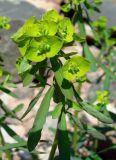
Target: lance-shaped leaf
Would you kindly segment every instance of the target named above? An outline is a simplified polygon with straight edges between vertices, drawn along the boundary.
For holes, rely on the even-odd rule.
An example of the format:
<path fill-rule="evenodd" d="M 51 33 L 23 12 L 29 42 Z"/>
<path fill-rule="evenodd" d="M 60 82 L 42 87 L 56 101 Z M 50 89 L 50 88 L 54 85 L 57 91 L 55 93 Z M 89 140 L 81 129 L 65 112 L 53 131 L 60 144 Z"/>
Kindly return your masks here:
<path fill-rule="evenodd" d="M 22 119 L 30 112 L 35 105 L 39 99 L 44 89 L 45 88 L 41 88 L 37 95 L 35 95 L 37 96 L 33 98 L 29 105 L 29 106 L 21 118 Z"/>
<path fill-rule="evenodd" d="M 21 111 L 24 106 L 24 104 L 22 103 L 18 105 L 11 111 L 15 113 L 16 113 Z"/>
<path fill-rule="evenodd" d="M 91 63 L 91 71 L 96 71 L 97 70 L 96 66 L 96 62 L 95 58 L 89 48 L 87 44 L 88 43 L 84 43 L 83 49 L 84 51 L 85 56 Z"/>
<path fill-rule="evenodd" d="M 97 139 L 104 140 L 106 139 L 104 135 L 102 133 L 92 126 L 88 124 L 85 123 L 87 122 L 83 122 L 81 121 L 79 125 L 80 125 L 81 129 L 82 130 L 86 133 L 90 134 L 92 136 Z"/>
<path fill-rule="evenodd" d="M 61 102 L 59 103 L 55 106 L 54 112 L 53 110 L 52 114 L 52 118 L 55 119 L 56 119 L 60 116 L 63 105 Z"/>
<path fill-rule="evenodd" d="M 110 85 L 110 75 L 106 73 L 106 76 L 104 82 L 104 90 L 107 90 L 108 92 Z"/>
<path fill-rule="evenodd" d="M 63 18 L 58 24 L 58 34 L 64 41 L 69 42 L 73 41 L 73 39 L 74 29 L 72 24 L 69 18 Z"/>
<path fill-rule="evenodd" d="M 0 90 L 9 95 L 15 98 L 18 98 L 18 96 L 10 90 L 1 85 L 0 86 Z"/>
<path fill-rule="evenodd" d="M 71 102 L 71 108 L 72 108 L 77 111 L 80 112 L 82 110 L 79 104 L 75 102 Z"/>
<path fill-rule="evenodd" d="M 64 111 L 61 116 L 60 123 L 59 121 L 58 128 L 58 144 L 59 154 L 60 160 L 70 160 L 70 144 L 68 134 L 66 123 L 65 115 Z"/>
<path fill-rule="evenodd" d="M 21 141 L 23 142 L 9 144 L 5 144 L 4 146 L 0 146 L 0 151 L 10 150 L 10 149 L 22 147 L 26 146 L 26 142 L 25 141 Z"/>
<path fill-rule="evenodd" d="M 103 69 L 105 73 L 111 77 L 115 82 L 116 80 L 116 73 L 114 71 L 114 73 L 107 67 L 105 65 L 98 62 L 99 66 Z"/>
<path fill-rule="evenodd" d="M 37 112 L 37 114 L 34 121 L 33 126 L 29 133 L 28 139 L 28 143 L 27 143 L 29 151 L 35 150 L 34 149 L 38 143 L 41 137 L 41 133 L 44 123 L 45 123 L 47 114 L 49 109 L 50 103 L 51 98 L 53 94 L 54 88 L 52 85 L 47 92 L 44 98 L 43 99 L 39 109 Z"/>
<path fill-rule="evenodd" d="M 79 102 L 79 103 L 84 110 L 88 113 L 96 118 L 100 121 L 104 123 L 111 124 L 113 123 L 113 120 L 109 117 L 95 109 L 94 107 L 85 102 Z"/>
<path fill-rule="evenodd" d="M 57 60 L 58 59 L 55 58 L 51 59 L 51 62 L 52 66 L 55 76 L 56 81 L 61 91 L 66 98 L 72 100 L 73 96 L 73 90 L 71 84 L 67 80 L 63 78 L 62 68 L 60 64 Z"/>
<path fill-rule="evenodd" d="M 62 67 L 63 71 L 63 75 L 65 79 L 70 80 L 79 80 L 83 79 L 83 78 L 86 74 L 88 71 L 90 67 L 90 65 L 89 61 L 84 58 L 80 56 L 76 56 L 74 57 L 73 57 L 65 62 L 64 66 Z"/>
<path fill-rule="evenodd" d="M 26 58 L 32 61 L 36 62 L 40 62 L 47 58 L 49 58 L 53 57 L 59 52 L 62 47 L 63 44 L 61 40 L 58 38 L 54 36 L 53 37 L 49 36 L 45 36 L 47 37 L 41 37 L 35 40 L 35 39 L 32 40 L 28 49 L 27 50 L 26 54 L 25 55 Z"/>
<path fill-rule="evenodd" d="M 10 107 L 6 106 L 6 105 L 1 99 L 0 102 L 0 106 L 5 113 L 5 114 L 10 116 L 19 120 L 19 119 L 15 113 L 8 108 Z"/>
<path fill-rule="evenodd" d="M 16 132 L 12 130 L 7 124 L 3 123 L 1 125 L 8 134 L 10 136 L 14 139 L 19 142 L 26 142 L 22 139 L 24 138 L 22 138 L 18 135 L 15 133 Z"/>

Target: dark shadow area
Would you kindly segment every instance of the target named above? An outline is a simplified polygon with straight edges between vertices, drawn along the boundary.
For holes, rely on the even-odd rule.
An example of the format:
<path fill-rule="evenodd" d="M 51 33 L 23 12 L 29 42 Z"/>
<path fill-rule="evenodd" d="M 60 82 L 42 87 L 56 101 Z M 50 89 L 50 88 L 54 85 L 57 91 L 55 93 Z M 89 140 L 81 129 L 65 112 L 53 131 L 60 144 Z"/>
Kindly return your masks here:
<path fill-rule="evenodd" d="M 112 143 L 110 139 L 107 139 L 105 142 L 101 141 L 98 142 L 98 151 L 97 149 L 98 152 L 100 157 L 104 160 L 116 160 L 116 149 L 112 149 L 105 151 L 107 152 L 104 151 L 103 153 L 99 153 L 101 150 L 104 150 L 112 146 Z"/>

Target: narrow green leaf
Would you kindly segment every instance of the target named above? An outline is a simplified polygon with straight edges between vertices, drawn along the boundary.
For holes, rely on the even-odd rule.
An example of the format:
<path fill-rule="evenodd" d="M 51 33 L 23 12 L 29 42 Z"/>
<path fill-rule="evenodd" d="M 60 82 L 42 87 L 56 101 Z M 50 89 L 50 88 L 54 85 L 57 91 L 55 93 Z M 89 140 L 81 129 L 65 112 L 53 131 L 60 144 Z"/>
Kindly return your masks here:
<path fill-rule="evenodd" d="M 100 154 L 106 152 L 110 150 L 114 150 L 112 149 L 116 150 L 116 144 L 115 144 L 110 147 L 104 149 L 98 152 L 98 154 Z"/>
<path fill-rule="evenodd" d="M 8 134 L 10 136 L 14 139 L 19 142 L 24 142 L 23 138 L 22 138 L 13 131 L 7 124 L 3 123 L 1 125 Z"/>
<path fill-rule="evenodd" d="M 24 104 L 20 104 L 16 106 L 12 111 L 12 112 L 16 113 L 20 111 L 21 111 L 24 106 Z"/>
<path fill-rule="evenodd" d="M 95 57 L 94 57 L 87 44 L 88 43 L 86 43 L 85 42 L 83 47 L 84 53 L 86 57 L 91 63 L 91 71 L 96 71 L 97 70 Z"/>
<path fill-rule="evenodd" d="M 37 112 L 37 114 L 34 121 L 32 129 L 30 131 L 28 138 L 28 143 L 27 143 L 29 151 L 35 150 L 34 149 L 38 143 L 41 137 L 41 133 L 44 123 L 45 123 L 47 114 L 49 109 L 50 103 L 51 98 L 53 94 L 54 88 L 52 85 L 47 92 L 44 98 L 43 99 L 39 109 Z"/>
<path fill-rule="evenodd" d="M 66 123 L 65 115 L 64 111 L 61 116 L 60 123 L 59 121 L 58 128 L 58 142 L 59 154 L 60 160 L 70 160 L 70 144 L 68 134 Z"/>
<path fill-rule="evenodd" d="M 52 118 L 55 119 L 56 119 L 60 116 L 63 105 L 61 102 L 59 103 L 55 106 L 54 112 L 53 110 L 52 114 Z"/>
<path fill-rule="evenodd" d="M 105 73 L 109 75 L 111 77 L 112 77 L 113 80 L 116 81 L 116 74 L 114 73 L 108 68 L 103 64 L 99 64 L 102 69 L 103 69 Z"/>
<path fill-rule="evenodd" d="M 10 150 L 10 149 L 22 147 L 26 146 L 26 142 L 22 141 L 23 142 L 9 144 L 5 144 L 4 146 L 0 146 L 0 151 Z"/>
<path fill-rule="evenodd" d="M 74 110 L 78 111 L 78 112 L 82 110 L 79 104 L 75 102 L 72 102 L 71 106 Z"/>
<path fill-rule="evenodd" d="M 95 138 L 102 140 L 105 140 L 106 139 L 105 136 L 96 129 L 93 127 L 89 125 L 87 125 L 87 133 L 94 137 Z"/>
<path fill-rule="evenodd" d="M 32 82 L 33 78 L 33 75 L 28 72 L 26 72 L 21 75 L 23 82 L 23 86 L 27 86 L 28 85 Z"/>
<path fill-rule="evenodd" d="M 5 113 L 6 114 L 10 116 L 19 120 L 19 119 L 15 113 L 8 108 L 10 107 L 7 107 L 5 103 L 1 100 L 0 101 L 0 106 Z"/>
<path fill-rule="evenodd" d="M 45 88 L 41 88 L 37 95 L 35 95 L 37 96 L 33 98 L 29 105 L 27 109 L 21 118 L 22 119 L 30 112 L 35 105 L 39 99 L 44 89 Z"/>
<path fill-rule="evenodd" d="M 1 85 L 0 86 L 0 90 L 9 95 L 13 97 L 18 98 L 18 96 L 10 90 L 6 88 Z"/>
<path fill-rule="evenodd" d="M 100 121 L 104 123 L 110 124 L 113 123 L 113 120 L 109 117 L 106 116 L 102 113 L 98 111 L 92 106 L 85 102 L 79 102 L 83 109 L 88 113 L 96 118 Z"/>
<path fill-rule="evenodd" d="M 68 99 L 72 100 L 73 96 L 73 90 L 71 86 L 71 85 L 68 80 L 64 79 L 63 76 L 62 69 L 60 63 L 54 58 L 50 60 L 52 61 L 51 62 L 55 76 L 56 82 L 57 80 L 58 85 L 60 88 L 64 96 Z"/>

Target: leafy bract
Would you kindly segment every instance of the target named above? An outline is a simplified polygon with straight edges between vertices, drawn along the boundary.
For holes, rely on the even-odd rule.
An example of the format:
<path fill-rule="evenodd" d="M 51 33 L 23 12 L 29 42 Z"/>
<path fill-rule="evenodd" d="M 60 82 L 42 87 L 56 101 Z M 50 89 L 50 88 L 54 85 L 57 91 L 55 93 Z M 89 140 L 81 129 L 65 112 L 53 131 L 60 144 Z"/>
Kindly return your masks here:
<path fill-rule="evenodd" d="M 41 37 L 37 39 L 33 39 L 30 44 L 30 45 L 27 50 L 25 56 L 28 59 L 35 62 L 39 62 L 44 60 L 44 59 L 53 57 L 59 52 L 62 47 L 62 43 L 63 44 L 61 40 L 58 38 L 54 36 L 55 37 L 46 36 L 48 37 Z"/>
<path fill-rule="evenodd" d="M 57 30 L 57 24 L 55 22 L 46 20 L 42 21 L 43 20 L 37 21 L 35 17 L 33 16 L 34 17 L 30 17 L 24 24 L 12 37 L 13 40 L 18 43 L 19 42 L 21 43 L 23 41 L 27 38 L 32 37 L 39 37 L 45 35 L 49 35 L 51 36 L 56 34 Z"/>
<path fill-rule="evenodd" d="M 69 18 L 63 18 L 58 24 L 58 34 L 64 41 L 69 42 L 73 41 L 73 39 L 74 29 L 72 24 Z"/>
<path fill-rule="evenodd" d="M 89 61 L 84 58 L 80 56 L 76 56 L 74 57 L 73 57 L 65 62 L 65 63 L 62 69 L 63 69 L 63 75 L 65 79 L 70 80 L 76 80 L 80 79 L 79 80 L 85 76 L 88 71 L 90 67 L 90 65 Z"/>
<path fill-rule="evenodd" d="M 72 1 L 74 4 L 79 5 L 85 1 L 86 0 L 72 0 Z"/>
<path fill-rule="evenodd" d="M 94 0 L 94 2 L 98 5 L 99 5 L 104 1 L 102 0 Z"/>
<path fill-rule="evenodd" d="M 58 14 L 59 13 L 55 10 L 51 10 L 47 12 L 43 15 L 42 19 L 43 17 L 43 20 L 47 20 L 57 22 L 63 18 Z"/>
<path fill-rule="evenodd" d="M 10 22 L 9 18 L 8 18 L 4 16 L 0 16 L 0 28 L 9 29 L 10 27 L 9 21 Z"/>
<path fill-rule="evenodd" d="M 97 91 L 97 100 L 98 104 L 100 104 L 104 105 L 108 104 L 108 91 Z"/>
<path fill-rule="evenodd" d="M 31 65 L 29 63 L 27 59 L 21 57 L 20 56 L 16 62 L 16 67 L 19 74 L 20 74 L 31 69 Z"/>
<path fill-rule="evenodd" d="M 61 6 L 61 9 L 62 11 L 67 13 L 68 12 L 71 10 L 71 5 L 69 4 L 65 4 Z"/>
<path fill-rule="evenodd" d="M 24 24 L 12 37 L 13 40 L 17 43 L 23 40 L 27 37 L 36 37 L 40 36 L 40 30 L 37 24 L 37 21 L 35 17 L 33 16 L 29 18 Z"/>
<path fill-rule="evenodd" d="M 25 39 L 19 42 L 18 44 L 18 48 L 22 56 L 24 56 L 29 45 L 31 40 L 30 38 L 25 38 Z"/>
<path fill-rule="evenodd" d="M 42 20 L 44 21 L 40 20 L 42 21 L 38 21 L 38 26 L 40 30 L 40 36 L 47 35 L 52 36 L 56 34 L 57 30 L 57 23 L 53 22 L 55 21 Z M 52 27 L 51 28 L 51 26 L 52 26 Z"/>
<path fill-rule="evenodd" d="M 93 28 L 94 27 L 102 30 L 102 29 L 106 28 L 107 24 L 107 18 L 104 16 L 100 16 L 102 17 L 98 17 L 100 18 L 98 19 L 92 23 Z"/>

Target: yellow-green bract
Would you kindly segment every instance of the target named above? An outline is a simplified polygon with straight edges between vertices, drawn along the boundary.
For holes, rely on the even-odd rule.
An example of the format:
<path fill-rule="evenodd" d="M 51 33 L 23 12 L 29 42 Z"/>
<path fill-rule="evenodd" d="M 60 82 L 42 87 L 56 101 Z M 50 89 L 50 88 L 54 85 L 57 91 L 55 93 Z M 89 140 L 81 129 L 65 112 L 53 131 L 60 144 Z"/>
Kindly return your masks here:
<path fill-rule="evenodd" d="M 0 16 L 0 28 L 9 29 L 10 29 L 10 25 L 9 22 L 10 22 L 9 18 L 8 18 L 4 16 Z"/>
<path fill-rule="evenodd" d="M 29 47 L 26 52 L 25 57 L 30 60 L 35 62 L 39 62 L 44 60 L 44 59 L 53 57 L 59 52 L 62 47 L 62 41 L 57 37 L 53 36 L 53 37 L 48 36 L 46 37 L 41 37 L 35 40 L 35 39 L 32 40 Z"/>
<path fill-rule="evenodd" d="M 103 104 L 104 105 L 108 104 L 108 91 L 97 91 L 97 100 L 98 104 Z"/>
<path fill-rule="evenodd" d="M 43 15 L 42 19 L 44 20 L 48 20 L 56 22 L 60 21 L 63 17 L 59 15 L 57 11 L 55 10 L 51 10 L 47 12 Z"/>
<path fill-rule="evenodd" d="M 103 16 L 100 16 L 102 17 L 98 17 L 100 18 L 98 19 L 92 23 L 93 27 L 95 28 L 102 29 L 106 28 L 107 24 L 107 20 L 108 22 L 107 17 Z"/>
<path fill-rule="evenodd" d="M 86 0 L 72 0 L 73 3 L 77 5 L 78 5 L 84 2 Z"/>
<path fill-rule="evenodd" d="M 58 34 L 63 40 L 67 42 L 71 42 L 73 40 L 73 36 L 74 30 L 71 22 L 70 19 L 66 18 L 63 18 L 58 24 Z"/>
<path fill-rule="evenodd" d="M 80 56 L 77 56 L 73 57 L 65 62 L 64 66 L 62 67 L 63 71 L 63 75 L 65 79 L 70 80 L 76 80 L 80 79 L 79 80 L 85 76 L 88 71 L 90 67 L 90 62 L 86 59 Z"/>
<path fill-rule="evenodd" d="M 3 74 L 3 70 L 1 66 L 0 68 L 0 76 L 1 78 Z"/>
<path fill-rule="evenodd" d="M 26 58 L 28 60 L 35 62 L 40 62 L 48 58 L 54 57 L 62 48 L 64 43 L 67 43 L 73 41 L 74 28 L 69 18 L 64 18 L 58 14 L 58 12 L 54 10 L 50 10 L 44 14 L 41 20 L 37 20 L 34 16 L 29 18 L 24 24 L 12 37 L 12 38 L 18 45 L 19 50 L 22 56 Z"/>

